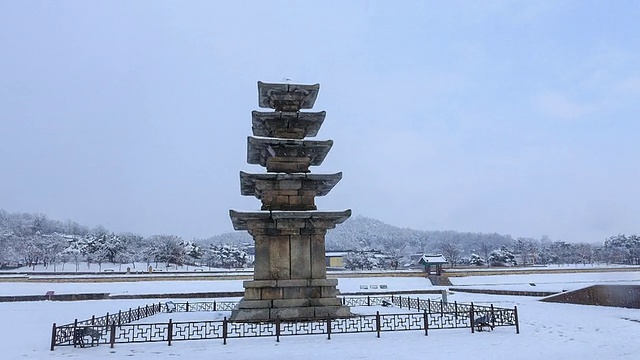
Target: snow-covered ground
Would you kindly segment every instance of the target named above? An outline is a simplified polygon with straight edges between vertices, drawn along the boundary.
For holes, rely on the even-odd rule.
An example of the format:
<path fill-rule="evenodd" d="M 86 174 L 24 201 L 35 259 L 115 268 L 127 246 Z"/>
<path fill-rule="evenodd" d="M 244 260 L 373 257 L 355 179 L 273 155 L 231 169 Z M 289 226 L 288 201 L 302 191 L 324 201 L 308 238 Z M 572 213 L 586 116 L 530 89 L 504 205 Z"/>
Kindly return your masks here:
<path fill-rule="evenodd" d="M 38 360 L 75 358 L 106 359 L 134 358 L 139 360 L 194 359 L 273 359 L 283 357 L 317 359 L 367 359 L 428 357 L 463 359 L 490 359 L 515 358 L 520 360 L 561 359 L 638 359 L 640 355 L 640 312 L 636 309 L 629 309 L 539 302 L 537 298 L 460 293 L 449 294 L 449 301 L 470 302 L 506 307 L 518 306 L 521 332 L 518 336 L 512 327 L 498 328 L 494 331 L 471 334 L 467 329 L 430 331 L 428 338 L 419 331 L 383 333 L 380 340 L 370 333 L 354 334 L 335 334 L 330 341 L 324 336 L 306 336 L 284 337 L 277 344 L 274 338 L 257 338 L 231 339 L 226 346 L 217 340 L 176 342 L 170 347 L 163 343 L 118 344 L 112 349 L 106 346 L 82 349 L 59 347 L 53 352 L 48 351 L 52 324 L 72 322 L 76 318 L 80 319 L 150 303 L 158 300 L 122 300 L 67 302 L 34 302 L 0 303 L 0 358 L 9 360 L 26 359 Z M 190 291 L 220 291 L 241 288 L 241 281 L 189 281 L 91 284 L 97 292 L 134 291 L 141 293 L 174 291 L 181 292 L 186 288 Z M 386 284 L 391 288 L 401 288 L 425 285 L 426 280 L 418 278 L 390 278 L 339 279 L 341 291 L 358 291 L 361 284 L 374 285 Z M 590 274 L 575 274 L 581 276 L 529 275 L 517 281 L 535 282 L 552 281 L 570 286 L 576 282 L 591 283 L 612 280 L 620 281 L 634 280 L 622 274 L 611 278 Z M 514 282 L 513 275 L 500 275 L 501 279 L 493 277 L 469 277 L 464 285 L 472 286 L 474 278 L 481 287 L 497 286 L 507 281 Z M 19 295 L 24 290 L 19 283 L 0 283 L 1 293 Z M 69 291 L 89 284 L 43 284 L 72 286 Z M 120 286 L 135 286 L 128 290 Z M 548 279 L 543 276 L 556 276 Z"/>
<path fill-rule="evenodd" d="M 94 282 L 71 283 L 65 282 L 18 282 L 0 283 L 0 296 L 19 295 L 43 295 L 49 291 L 53 291 L 57 294 L 84 293 L 108 293 L 112 295 L 125 294 L 145 294 L 199 292 L 211 292 L 244 291 L 241 280 L 192 280 L 190 281 L 143 281 L 98 283 Z M 343 292 L 356 292 L 399 291 L 434 289 L 428 279 L 417 277 L 373 277 L 371 278 L 340 278 L 338 288 Z M 387 285 L 387 290 L 380 289 L 380 285 Z M 371 285 L 375 285 L 379 289 L 371 289 Z M 367 290 L 360 287 L 366 286 Z"/>
<path fill-rule="evenodd" d="M 533 274 L 521 275 L 517 274 L 509 275 L 495 275 L 479 276 L 451 277 L 450 280 L 455 287 L 465 287 L 479 289 L 492 289 L 509 290 L 532 291 L 547 291 L 554 292 L 569 291 L 597 284 L 606 284 L 613 285 L 615 284 L 640 285 L 640 271 L 628 271 L 626 272 L 604 272 L 582 273 L 542 274 Z"/>

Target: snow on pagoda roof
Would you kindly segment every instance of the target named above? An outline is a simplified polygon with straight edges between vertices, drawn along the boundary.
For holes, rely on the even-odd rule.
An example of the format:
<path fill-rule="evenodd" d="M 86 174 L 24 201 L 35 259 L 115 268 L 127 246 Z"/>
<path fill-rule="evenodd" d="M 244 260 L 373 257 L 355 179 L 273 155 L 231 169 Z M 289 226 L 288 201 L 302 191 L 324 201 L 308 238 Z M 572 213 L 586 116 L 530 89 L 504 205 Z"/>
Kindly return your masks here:
<path fill-rule="evenodd" d="M 425 254 L 420 258 L 419 263 L 427 265 L 438 264 L 444 264 L 448 262 L 444 257 L 442 254 L 433 255 L 429 255 Z"/>

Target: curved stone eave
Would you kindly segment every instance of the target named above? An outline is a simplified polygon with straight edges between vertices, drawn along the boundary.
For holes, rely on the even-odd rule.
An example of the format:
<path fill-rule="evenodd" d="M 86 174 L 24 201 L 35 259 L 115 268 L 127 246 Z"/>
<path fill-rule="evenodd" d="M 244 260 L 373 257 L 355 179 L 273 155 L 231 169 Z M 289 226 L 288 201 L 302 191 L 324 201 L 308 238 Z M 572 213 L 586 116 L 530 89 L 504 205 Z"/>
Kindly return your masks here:
<path fill-rule="evenodd" d="M 308 190 L 316 190 L 315 196 L 325 196 L 333 189 L 342 178 L 342 172 L 331 174 L 317 174 L 295 173 L 290 174 L 282 173 L 265 173 L 257 174 L 240 171 L 241 195 L 248 196 L 254 196 L 259 199 L 261 199 L 260 195 L 261 191 L 257 189 L 256 182 L 259 181 L 270 183 L 270 190 L 286 190 L 278 187 L 279 181 L 301 181 L 301 189 Z"/>
<path fill-rule="evenodd" d="M 316 112 L 285 112 L 281 111 L 267 112 L 252 111 L 252 132 L 254 136 L 267 137 L 283 137 L 278 134 L 287 134 L 286 138 L 302 139 L 306 137 L 315 137 L 323 123 L 326 116 L 326 111 Z"/>
<path fill-rule="evenodd" d="M 298 157 L 309 157 L 311 166 L 316 166 L 321 165 L 333 144 L 333 140 L 316 141 L 318 140 L 300 140 L 288 139 L 264 138 L 249 136 L 247 139 L 247 163 L 258 165 L 265 167 L 267 163 L 267 158 L 272 157 L 281 157 L 285 158 Z"/>
<path fill-rule="evenodd" d="M 311 109 L 315 103 L 320 88 L 320 84 L 310 84 L 312 85 L 301 84 L 265 83 L 258 80 L 258 99 L 259 107 L 264 108 L 272 108 L 278 110 L 278 104 L 284 102 L 295 103 L 296 110 L 303 109 Z"/>
<path fill-rule="evenodd" d="M 265 211 L 243 212 L 230 209 L 229 214 L 235 231 L 236 230 L 248 230 L 247 222 L 252 220 L 259 221 L 265 221 L 269 220 L 276 221 L 288 221 L 305 220 L 316 221 L 319 223 L 329 224 L 328 229 L 332 228 L 348 219 L 352 213 L 351 209 L 340 211 L 320 211 L 316 210 L 312 211 Z"/>

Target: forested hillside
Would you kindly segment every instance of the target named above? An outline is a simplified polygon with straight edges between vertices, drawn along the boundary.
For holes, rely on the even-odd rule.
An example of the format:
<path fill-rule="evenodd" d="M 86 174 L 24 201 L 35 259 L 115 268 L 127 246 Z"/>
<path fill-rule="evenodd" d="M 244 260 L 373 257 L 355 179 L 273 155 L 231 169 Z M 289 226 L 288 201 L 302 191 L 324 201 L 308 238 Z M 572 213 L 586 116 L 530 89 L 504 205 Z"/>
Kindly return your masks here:
<path fill-rule="evenodd" d="M 602 245 L 581 243 L 569 243 L 559 240 L 553 240 L 545 236 L 540 239 L 528 238 L 515 238 L 495 233 L 475 233 L 450 231 L 422 231 L 396 227 L 371 218 L 355 216 L 328 232 L 326 239 L 327 250 L 353 251 L 353 257 L 361 260 L 369 254 L 383 260 L 368 266 L 396 266 L 400 263 L 405 263 L 411 254 L 442 253 L 453 266 L 458 264 L 504 266 L 537 264 L 602 262 L 626 264 L 640 264 L 640 236 L 621 234 L 605 239 Z M 50 219 L 41 214 L 12 213 L 0 209 L 0 266 L 27 265 L 42 263 L 77 263 L 84 261 L 100 264 L 104 262 L 125 264 L 138 261 L 204 265 L 219 267 L 238 267 L 247 265 L 252 239 L 246 232 L 230 232 L 204 239 L 186 241 L 178 236 L 163 234 L 145 237 L 131 233 L 114 233 L 103 227 L 89 228 L 72 221 L 63 222 Z"/>

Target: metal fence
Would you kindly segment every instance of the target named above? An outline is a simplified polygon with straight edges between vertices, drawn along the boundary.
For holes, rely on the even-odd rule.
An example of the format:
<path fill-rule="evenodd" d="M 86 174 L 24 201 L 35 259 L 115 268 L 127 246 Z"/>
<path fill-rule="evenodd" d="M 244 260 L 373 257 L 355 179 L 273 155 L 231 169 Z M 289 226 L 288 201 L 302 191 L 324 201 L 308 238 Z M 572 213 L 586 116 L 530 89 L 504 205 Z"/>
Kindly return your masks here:
<path fill-rule="evenodd" d="M 326 318 L 307 321 L 296 320 L 261 322 L 235 322 L 227 319 L 212 321 L 196 321 L 156 323 L 131 323 L 161 312 L 200 312 L 229 311 L 235 308 L 237 302 L 212 301 L 214 302 L 157 303 L 102 316 L 63 325 L 52 324 L 51 351 L 57 346 L 78 346 L 83 347 L 87 345 L 108 344 L 112 347 L 117 343 L 166 342 L 170 345 L 174 341 L 221 339 L 225 345 L 228 339 L 250 337 L 275 337 L 278 342 L 281 336 L 306 335 L 325 335 L 330 339 L 332 334 L 375 332 L 379 338 L 382 332 L 419 330 L 428 335 L 429 330 L 467 328 L 473 332 L 485 325 L 493 327 L 514 326 L 516 333 L 519 333 L 517 309 L 497 308 L 493 306 L 479 306 L 472 304 L 453 303 L 392 295 L 392 296 L 341 297 L 343 304 L 350 306 L 394 306 L 414 312 L 388 314 L 358 315 L 342 318 Z"/>

